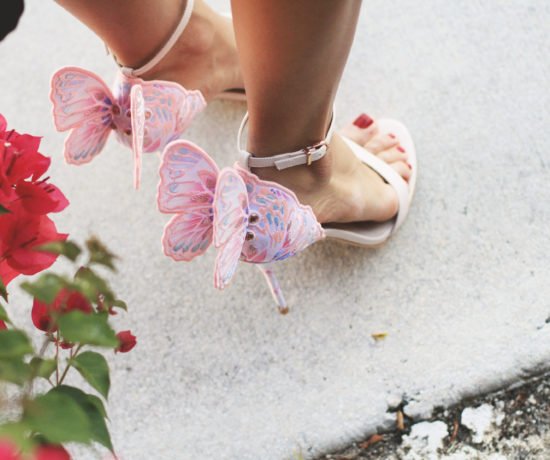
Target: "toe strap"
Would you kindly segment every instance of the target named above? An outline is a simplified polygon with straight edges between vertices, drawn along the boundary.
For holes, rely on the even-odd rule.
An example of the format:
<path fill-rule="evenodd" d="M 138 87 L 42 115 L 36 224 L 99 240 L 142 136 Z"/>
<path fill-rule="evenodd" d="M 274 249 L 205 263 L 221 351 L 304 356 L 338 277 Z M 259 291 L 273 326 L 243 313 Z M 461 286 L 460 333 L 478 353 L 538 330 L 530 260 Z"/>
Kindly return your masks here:
<path fill-rule="evenodd" d="M 406 181 L 389 165 L 384 161 L 379 158 L 348 138 L 343 137 L 343 139 L 350 147 L 356 156 L 377 173 L 389 184 L 393 187 L 397 194 L 399 205 L 398 212 L 392 228 L 392 233 L 396 231 L 401 225 L 407 216 L 409 209 L 409 187 Z"/>

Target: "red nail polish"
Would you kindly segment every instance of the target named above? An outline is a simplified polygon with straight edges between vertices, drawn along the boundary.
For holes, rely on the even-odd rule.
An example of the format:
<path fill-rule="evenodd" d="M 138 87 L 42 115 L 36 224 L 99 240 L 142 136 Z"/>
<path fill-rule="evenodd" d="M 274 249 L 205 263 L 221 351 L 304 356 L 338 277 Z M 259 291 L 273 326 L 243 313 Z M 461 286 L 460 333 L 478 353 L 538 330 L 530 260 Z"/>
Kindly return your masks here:
<path fill-rule="evenodd" d="M 412 171 L 412 167 L 411 164 L 407 162 L 408 163 L 406 163 L 410 170 L 411 169 Z"/>
<path fill-rule="evenodd" d="M 388 136 L 393 139 L 396 139 L 396 136 L 394 134 L 390 133 L 389 132 Z"/>
<path fill-rule="evenodd" d="M 406 151 L 403 147 L 399 146 L 397 146 L 397 150 L 402 153 L 405 153 Z"/>
<path fill-rule="evenodd" d="M 364 113 L 357 117 L 353 123 L 356 126 L 362 129 L 369 128 L 367 127 L 371 126 L 374 121 L 372 118 L 367 115 Z"/>

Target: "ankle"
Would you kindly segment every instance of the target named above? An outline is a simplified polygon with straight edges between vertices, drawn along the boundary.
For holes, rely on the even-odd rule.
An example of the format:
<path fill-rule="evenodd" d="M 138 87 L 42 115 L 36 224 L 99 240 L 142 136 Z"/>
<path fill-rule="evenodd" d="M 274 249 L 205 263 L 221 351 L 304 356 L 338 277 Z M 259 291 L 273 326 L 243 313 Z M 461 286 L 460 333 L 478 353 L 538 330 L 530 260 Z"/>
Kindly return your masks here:
<path fill-rule="evenodd" d="M 145 79 L 153 79 L 160 75 L 172 74 L 177 78 L 183 67 L 191 68 L 201 61 L 204 56 L 210 52 L 215 45 L 215 32 L 214 23 L 207 11 L 200 7 L 200 2 L 196 2 L 195 7 L 187 25 L 182 33 L 174 45 L 162 60 L 149 71 L 139 76 Z M 157 49 L 163 44 L 157 45 Z"/>
<path fill-rule="evenodd" d="M 301 165 L 282 170 L 278 170 L 274 167 L 256 168 L 252 168 L 252 172 L 261 179 L 275 182 L 291 189 L 299 196 L 304 197 L 313 195 L 328 186 L 331 181 L 333 168 L 333 156 L 330 145 L 324 157 L 314 162 L 310 165 Z"/>
<path fill-rule="evenodd" d="M 252 145 L 251 151 L 255 157 L 276 157 L 271 161 L 275 161 L 278 155 L 284 155 L 290 152 L 298 152 L 305 158 L 300 160 L 304 163 L 306 158 L 309 163 L 291 166 L 287 165 L 284 169 L 279 170 L 275 167 L 252 168 L 253 172 L 262 179 L 275 181 L 289 187 L 299 194 L 310 194 L 328 185 L 331 179 L 333 170 L 333 152 L 338 145 L 339 140 L 337 134 L 333 137 L 332 132 L 331 113 L 327 123 L 317 121 L 310 129 L 296 132 L 296 126 L 290 124 L 287 130 L 282 131 L 286 134 L 279 136 L 258 136 L 252 127 L 249 132 L 247 145 Z M 323 150 L 318 151 L 320 145 L 328 141 L 329 143 L 323 156 Z M 306 154 L 311 156 L 305 156 L 301 151 L 307 146 L 315 146 Z M 310 139 L 304 141 L 304 132 L 314 132 Z M 282 161 L 290 161 L 288 157 Z"/>
<path fill-rule="evenodd" d="M 242 82 L 235 45 L 228 41 L 222 31 L 224 18 L 208 7 L 204 2 L 196 0 L 194 10 L 187 26 L 174 46 L 162 60 L 149 71 L 139 77 L 148 80 L 156 79 L 176 81 L 188 89 L 197 89 L 201 91 L 204 97 L 208 101 L 227 88 L 238 87 L 242 86 Z"/>
<path fill-rule="evenodd" d="M 188 0 L 162 0 L 159 5 L 158 12 L 154 21 L 143 15 L 139 15 L 135 18 L 124 21 L 115 32 L 104 37 L 105 43 L 120 65 L 134 69 L 140 68 L 152 59 L 169 39 L 176 29 L 188 5 Z"/>

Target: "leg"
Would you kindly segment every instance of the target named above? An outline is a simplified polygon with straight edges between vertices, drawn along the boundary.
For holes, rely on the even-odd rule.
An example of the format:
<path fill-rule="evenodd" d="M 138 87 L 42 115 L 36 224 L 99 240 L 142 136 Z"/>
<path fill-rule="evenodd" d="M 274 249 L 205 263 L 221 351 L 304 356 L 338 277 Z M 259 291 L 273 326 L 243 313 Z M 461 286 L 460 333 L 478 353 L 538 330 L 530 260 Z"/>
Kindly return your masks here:
<path fill-rule="evenodd" d="M 250 117 L 248 140 L 248 150 L 260 157 L 299 149 L 324 138 L 331 116 L 332 106 L 340 79 L 352 42 L 361 2 L 357 0 L 280 0 L 276 2 L 252 0 L 232 0 L 236 36 L 241 67 L 246 87 Z M 386 220 L 397 211 L 397 200 L 393 189 L 382 181 L 378 175 L 360 162 L 336 134 L 325 157 L 311 166 L 302 166 L 283 171 L 267 168 L 255 171 L 261 177 L 279 182 L 295 191 L 302 202 L 310 204 L 321 222 L 337 221 Z M 372 125 L 362 130 L 358 126 L 346 128 L 353 138 L 389 162 L 406 178 L 409 173 L 404 153 L 399 151 L 398 140 L 377 134 L 376 127 Z"/>
<path fill-rule="evenodd" d="M 57 2 L 96 33 L 117 57 L 120 63 L 134 68 L 144 64 L 163 46 L 179 22 L 187 0 L 158 0 L 153 2 L 144 0 L 95 0 L 91 1 L 73 0 L 57 0 Z M 200 89 L 208 100 L 226 88 L 242 87 L 242 83 L 235 46 L 231 22 L 215 12 L 202 0 L 195 0 L 192 18 L 175 46 L 159 64 L 144 76 L 145 79 L 161 79 L 175 81 L 190 89 Z"/>

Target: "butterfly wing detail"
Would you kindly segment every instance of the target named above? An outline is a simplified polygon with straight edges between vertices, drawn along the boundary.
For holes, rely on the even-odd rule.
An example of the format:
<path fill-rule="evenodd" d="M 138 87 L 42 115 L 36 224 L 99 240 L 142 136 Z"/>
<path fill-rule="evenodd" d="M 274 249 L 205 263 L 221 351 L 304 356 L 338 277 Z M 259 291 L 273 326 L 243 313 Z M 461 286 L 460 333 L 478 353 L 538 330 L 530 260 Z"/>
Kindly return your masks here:
<path fill-rule="evenodd" d="M 324 232 L 317 220 L 310 206 L 301 205 L 296 196 L 291 190 L 276 183 L 262 180 L 243 168 L 237 167 L 238 172 L 247 186 L 250 213 L 259 215 L 259 223 L 248 228 L 254 233 L 254 238 L 246 242 L 243 249 L 243 259 L 248 262 L 257 263 L 266 263 L 278 260 L 283 260 L 301 251 L 314 242 L 324 237 Z"/>
<path fill-rule="evenodd" d="M 66 162 L 70 164 L 81 165 L 89 162 L 103 150 L 111 130 L 105 129 L 93 122 L 87 122 L 81 126 L 74 128 L 65 141 L 64 146 L 64 153 Z"/>
<path fill-rule="evenodd" d="M 63 67 L 52 76 L 50 98 L 53 104 L 53 114 L 55 126 L 58 131 L 73 129 L 65 144 L 65 157 L 68 163 L 81 164 L 91 161 L 102 149 L 110 131 L 113 120 L 112 109 L 114 98 L 111 92 L 104 82 L 94 73 L 75 67 Z M 92 142 L 99 142 L 94 146 Z"/>
<path fill-rule="evenodd" d="M 213 228 L 213 204 L 217 178 L 219 170 L 211 158 L 201 149 L 191 142 L 181 140 L 170 143 L 165 149 L 159 170 L 160 178 L 157 197 L 158 207 L 161 212 L 178 214 L 166 225 L 162 240 L 165 254 L 178 261 L 189 261 L 206 251 L 212 242 Z"/>
<path fill-rule="evenodd" d="M 235 272 L 239 261 L 245 240 L 248 220 L 248 196 L 245 183 L 235 170 L 230 168 L 224 168 L 219 175 L 214 201 L 214 244 L 219 249 L 215 264 L 214 279 L 215 288 L 222 289 L 229 283 Z"/>
<path fill-rule="evenodd" d="M 162 81 L 141 81 L 145 105 L 147 134 L 144 143 L 144 152 L 151 152 L 162 149 L 170 142 L 179 138 L 196 115 L 206 107 L 206 103 L 200 91 L 196 90 L 187 90 L 180 85 L 175 83 Z"/>
<path fill-rule="evenodd" d="M 134 158 L 134 188 L 139 189 L 141 180 L 142 158 L 144 139 L 145 117 L 145 113 L 143 93 L 142 89 L 140 85 L 134 85 L 131 90 L 130 101 L 131 99 L 131 115 L 132 137 L 132 147 Z"/>

